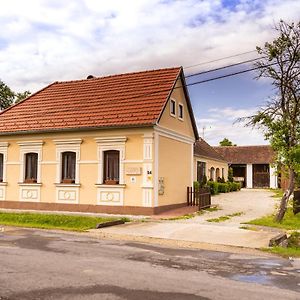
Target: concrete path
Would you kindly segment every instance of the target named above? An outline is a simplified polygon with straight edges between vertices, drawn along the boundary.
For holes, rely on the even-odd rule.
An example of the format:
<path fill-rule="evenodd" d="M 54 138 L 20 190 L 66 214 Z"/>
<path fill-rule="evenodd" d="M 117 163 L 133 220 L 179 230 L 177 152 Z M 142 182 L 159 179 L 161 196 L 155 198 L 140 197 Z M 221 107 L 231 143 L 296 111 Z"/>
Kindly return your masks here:
<path fill-rule="evenodd" d="M 262 230 L 256 231 L 241 229 L 242 223 L 260 217 L 264 215 L 273 213 L 276 201 L 272 196 L 272 192 L 261 190 L 243 190 L 239 192 L 219 195 L 214 197 L 212 201 L 214 205 L 218 205 L 220 210 L 212 212 L 206 212 L 202 215 L 186 220 L 175 220 L 136 222 L 108 228 L 100 229 L 103 234 L 122 235 L 137 237 L 148 237 L 184 241 L 233 246 L 256 248 L 267 247 L 270 239 L 276 235 L 279 231 L 275 230 Z M 219 223 L 206 221 L 209 219 L 239 212 L 243 215 L 234 217 L 230 219 Z M 98 230 L 91 230 L 91 232 L 97 234 Z"/>

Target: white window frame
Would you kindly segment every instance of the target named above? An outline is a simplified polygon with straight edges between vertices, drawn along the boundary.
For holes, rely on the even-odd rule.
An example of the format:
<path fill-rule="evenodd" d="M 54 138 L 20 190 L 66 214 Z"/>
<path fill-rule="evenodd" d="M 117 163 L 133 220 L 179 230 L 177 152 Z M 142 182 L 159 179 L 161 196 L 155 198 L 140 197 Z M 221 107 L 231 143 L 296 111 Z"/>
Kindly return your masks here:
<path fill-rule="evenodd" d="M 17 143 L 20 147 L 20 169 L 19 182 L 20 184 L 24 184 L 25 178 L 25 170 L 26 170 L 25 166 L 26 160 L 25 158 L 27 153 L 35 153 L 38 155 L 37 176 L 37 182 L 31 184 L 41 184 L 41 172 L 42 152 L 42 147 L 44 143 L 45 142 L 38 140 L 40 141 L 31 141 L 17 142 Z"/>
<path fill-rule="evenodd" d="M 2 185 L 7 183 L 7 155 L 9 143 L 7 142 L 0 142 L 0 152 L 3 156 L 3 182 L 0 182 Z"/>
<path fill-rule="evenodd" d="M 182 121 L 184 120 L 184 107 L 183 103 L 178 103 L 178 119 Z M 182 118 L 180 115 L 180 107 L 182 110 Z"/>
<path fill-rule="evenodd" d="M 56 146 L 56 185 L 72 186 L 81 184 L 80 183 L 80 167 L 79 169 L 80 161 L 80 148 L 82 141 L 82 139 L 65 139 L 63 140 L 53 140 L 53 141 Z M 75 177 L 75 184 L 73 183 L 70 184 L 62 183 L 62 153 L 65 152 L 75 152 L 76 156 Z"/>
<path fill-rule="evenodd" d="M 172 117 L 176 117 L 177 107 L 177 103 L 175 99 L 171 98 L 170 101 L 170 114 Z M 174 105 L 175 113 L 172 112 L 173 104 L 174 102 Z"/>
<path fill-rule="evenodd" d="M 95 140 L 98 146 L 98 174 L 97 185 L 104 185 L 103 171 L 104 169 L 104 153 L 105 151 L 114 150 L 119 151 L 119 184 L 117 185 L 123 185 L 125 184 L 124 175 L 124 171 L 125 149 L 125 144 L 127 140 L 127 137 L 121 136 L 123 137 L 105 137 L 95 138 Z"/>

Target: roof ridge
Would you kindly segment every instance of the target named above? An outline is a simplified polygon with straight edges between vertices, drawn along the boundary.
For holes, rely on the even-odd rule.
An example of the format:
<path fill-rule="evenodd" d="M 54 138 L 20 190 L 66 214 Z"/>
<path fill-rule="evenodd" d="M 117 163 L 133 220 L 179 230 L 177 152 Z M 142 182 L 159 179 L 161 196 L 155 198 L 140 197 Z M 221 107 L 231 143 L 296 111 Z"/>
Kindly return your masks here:
<path fill-rule="evenodd" d="M 7 108 L 1 111 L 0 114 L 1 115 L 6 112 L 22 103 L 34 96 L 51 86 L 57 83 L 57 81 L 53 82 L 49 84 L 43 88 L 39 90 L 32 94 L 31 94 L 27 97 L 18 102 L 13 104 Z"/>
<path fill-rule="evenodd" d="M 56 81 L 55 83 L 59 84 L 76 82 L 91 81 L 99 80 L 100 79 L 116 77 L 120 77 L 128 75 L 133 75 L 145 73 L 149 73 L 158 71 L 171 70 L 181 69 L 183 67 L 168 67 L 170 68 L 165 68 L 153 69 L 141 71 L 130 72 L 126 72 L 119 74 L 115 74 L 107 75 L 99 77 L 96 77 L 88 79 L 67 80 L 63 81 Z"/>
<path fill-rule="evenodd" d="M 256 147 L 271 147 L 271 145 L 242 145 L 238 146 L 213 146 L 211 147 L 218 148 L 241 148 Z"/>

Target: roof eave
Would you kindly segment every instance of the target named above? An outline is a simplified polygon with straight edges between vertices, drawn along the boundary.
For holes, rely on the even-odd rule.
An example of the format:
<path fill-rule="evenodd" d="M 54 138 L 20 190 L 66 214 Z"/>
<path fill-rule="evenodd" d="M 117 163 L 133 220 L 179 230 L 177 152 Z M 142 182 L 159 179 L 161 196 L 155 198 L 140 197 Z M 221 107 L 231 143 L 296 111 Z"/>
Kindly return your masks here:
<path fill-rule="evenodd" d="M 22 131 L 4 132 L 0 132 L 0 136 L 1 136 L 22 135 L 46 133 L 63 132 L 75 132 L 79 131 L 81 132 L 99 130 L 120 129 L 144 128 L 150 128 L 154 126 L 156 124 L 150 123 L 148 124 L 139 124 L 135 125 L 135 124 L 131 125 L 115 126 L 100 126 L 84 127 L 64 128 L 57 128 L 41 130 L 34 130 Z"/>

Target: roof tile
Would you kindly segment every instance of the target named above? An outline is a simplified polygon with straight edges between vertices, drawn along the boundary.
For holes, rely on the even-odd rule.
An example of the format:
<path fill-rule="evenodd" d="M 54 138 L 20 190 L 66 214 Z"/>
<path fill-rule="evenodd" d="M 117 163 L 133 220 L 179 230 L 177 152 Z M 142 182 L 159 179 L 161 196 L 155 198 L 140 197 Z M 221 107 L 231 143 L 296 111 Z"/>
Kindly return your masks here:
<path fill-rule="evenodd" d="M 5 134 L 10 132 L 43 131 L 66 128 L 103 127 L 149 125 L 155 124 L 164 106 L 168 96 L 180 72 L 181 68 L 172 68 L 115 75 L 97 78 L 64 82 L 55 82 L 29 97 L 23 101 L 1 112 L 0 117 L 0 134 Z"/>

